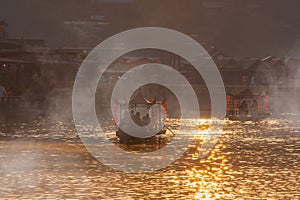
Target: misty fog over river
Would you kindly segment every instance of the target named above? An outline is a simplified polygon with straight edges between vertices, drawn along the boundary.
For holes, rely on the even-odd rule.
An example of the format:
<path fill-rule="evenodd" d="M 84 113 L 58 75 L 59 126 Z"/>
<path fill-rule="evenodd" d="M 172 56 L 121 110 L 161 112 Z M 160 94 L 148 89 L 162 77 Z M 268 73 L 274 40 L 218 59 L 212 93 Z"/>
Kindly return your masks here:
<path fill-rule="evenodd" d="M 0 0 L 0 200 L 30 199 L 192 199 L 233 200 L 237 199 L 300 200 L 300 29 L 299 0 L 255 0 L 60 0 Z"/>
<path fill-rule="evenodd" d="M 34 120 L 27 120 L 26 116 L 8 116 L 2 115 L 0 150 L 0 199 L 140 199 L 158 199 L 162 198 L 179 199 L 250 199 L 254 197 L 266 199 L 299 199 L 299 180 L 300 172 L 299 168 L 300 156 L 300 121 L 295 119 L 267 119 L 257 124 L 250 122 L 243 123 L 227 121 L 223 133 L 215 147 L 205 158 L 199 159 L 198 154 L 200 139 L 196 137 L 189 149 L 181 158 L 166 168 L 151 173 L 131 174 L 116 171 L 102 164 L 89 153 L 79 139 L 72 122 L 60 121 L 54 121 L 48 118 L 40 117 Z M 112 121 L 107 121 L 108 131 Z M 113 157 L 115 152 L 107 152 Z M 115 134 L 106 134 L 113 138 Z"/>

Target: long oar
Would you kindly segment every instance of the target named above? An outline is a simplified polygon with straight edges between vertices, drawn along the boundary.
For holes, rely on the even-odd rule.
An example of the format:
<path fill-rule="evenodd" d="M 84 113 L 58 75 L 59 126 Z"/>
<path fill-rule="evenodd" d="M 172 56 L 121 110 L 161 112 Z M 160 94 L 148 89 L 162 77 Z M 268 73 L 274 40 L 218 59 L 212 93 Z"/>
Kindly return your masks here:
<path fill-rule="evenodd" d="M 165 126 L 167 129 L 168 130 L 173 134 L 174 137 L 175 134 L 170 128 L 165 125 Z"/>

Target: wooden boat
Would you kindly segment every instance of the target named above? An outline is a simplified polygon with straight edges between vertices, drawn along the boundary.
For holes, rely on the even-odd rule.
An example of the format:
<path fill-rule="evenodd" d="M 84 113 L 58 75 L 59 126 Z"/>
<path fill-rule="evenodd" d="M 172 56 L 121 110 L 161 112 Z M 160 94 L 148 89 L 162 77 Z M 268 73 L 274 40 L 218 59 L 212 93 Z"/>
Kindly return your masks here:
<path fill-rule="evenodd" d="M 118 130 L 116 131 L 116 135 L 119 139 L 119 142 L 125 144 L 149 143 L 152 143 L 157 136 L 158 135 L 165 134 L 167 129 L 164 125 L 166 118 L 166 105 L 165 101 L 158 101 L 157 99 L 151 100 L 146 99 L 142 94 L 140 89 L 138 94 L 133 98 L 129 101 L 129 105 L 120 100 L 114 104 L 114 120 L 118 126 Z M 129 112 L 133 120 L 136 124 L 140 126 L 144 126 L 148 124 L 150 120 L 154 120 L 159 127 L 164 127 L 160 130 L 155 130 L 158 132 L 154 136 L 147 138 L 140 138 L 134 137 L 120 129 L 119 126 L 123 119 L 125 112 Z M 145 116 L 142 118 L 140 116 L 140 112 L 144 112 Z M 151 109 L 153 105 L 162 105 L 156 107 Z"/>
<path fill-rule="evenodd" d="M 269 97 L 268 95 L 263 93 L 253 94 L 253 92 L 249 89 L 247 89 L 235 95 L 229 94 L 227 97 L 227 117 L 229 120 L 246 121 L 258 121 L 266 118 L 270 116 L 271 114 L 269 111 Z"/>
<path fill-rule="evenodd" d="M 165 128 L 160 131 L 155 135 L 151 137 L 145 138 L 138 138 L 130 135 L 126 133 L 119 128 L 116 132 L 116 134 L 119 139 L 119 143 L 124 144 L 150 144 L 154 143 L 155 140 L 158 135 L 165 134 L 167 130 Z"/>

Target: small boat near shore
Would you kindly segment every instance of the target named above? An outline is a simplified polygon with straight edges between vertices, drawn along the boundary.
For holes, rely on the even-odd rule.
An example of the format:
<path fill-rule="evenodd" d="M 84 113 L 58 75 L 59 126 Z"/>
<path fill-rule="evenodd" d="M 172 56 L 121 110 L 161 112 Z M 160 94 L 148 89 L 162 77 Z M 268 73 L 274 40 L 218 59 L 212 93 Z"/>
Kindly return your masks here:
<path fill-rule="evenodd" d="M 259 121 L 264 119 L 270 116 L 271 114 L 269 111 L 269 102 L 270 100 L 268 95 L 264 93 L 259 93 L 255 94 L 249 89 L 247 89 L 237 94 L 229 94 L 227 97 L 227 116 L 226 116 L 229 120 L 240 121 Z"/>

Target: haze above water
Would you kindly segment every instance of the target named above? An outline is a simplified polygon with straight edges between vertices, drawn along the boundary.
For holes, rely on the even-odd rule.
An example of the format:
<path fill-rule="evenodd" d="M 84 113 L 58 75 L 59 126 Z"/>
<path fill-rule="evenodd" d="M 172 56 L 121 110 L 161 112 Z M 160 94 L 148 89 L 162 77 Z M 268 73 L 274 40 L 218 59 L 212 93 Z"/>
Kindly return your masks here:
<path fill-rule="evenodd" d="M 0 189 L 1 199 L 32 199 L 36 198 L 49 199 L 132 199 L 155 198 L 188 199 L 248 199 L 257 198 L 280 199 L 299 199 L 299 180 L 300 172 L 299 168 L 300 156 L 300 120 L 279 119 L 268 119 L 258 124 L 250 123 L 227 122 L 224 132 L 211 153 L 203 159 L 198 158 L 200 137 L 196 137 L 195 141 L 184 156 L 170 166 L 155 172 L 146 174 L 128 174 L 115 171 L 103 165 L 89 154 L 78 138 L 72 123 L 52 121 L 43 117 L 30 122 L 18 122 L 5 119 L 1 125 L 0 142 Z M 107 122 L 107 128 L 112 130 L 115 128 Z M 114 157 L 113 152 L 105 152 Z M 115 134 L 108 134 L 112 139 Z"/>

